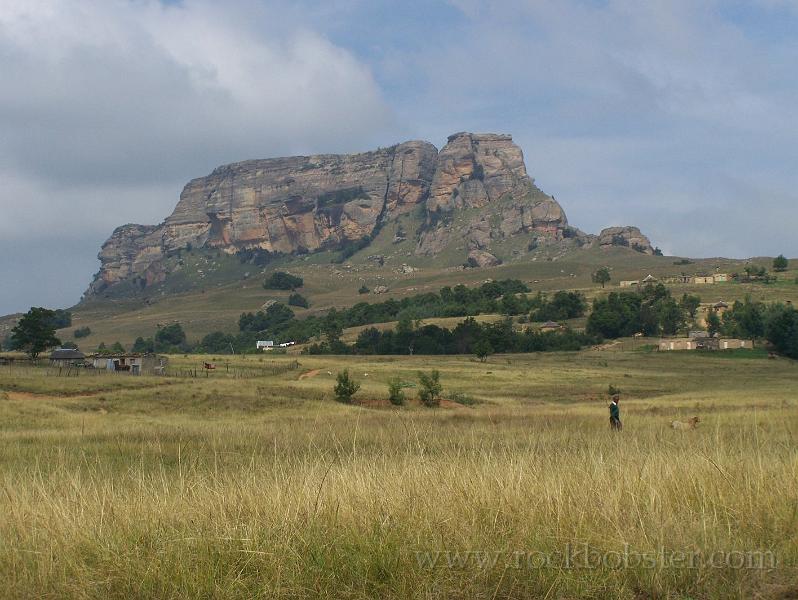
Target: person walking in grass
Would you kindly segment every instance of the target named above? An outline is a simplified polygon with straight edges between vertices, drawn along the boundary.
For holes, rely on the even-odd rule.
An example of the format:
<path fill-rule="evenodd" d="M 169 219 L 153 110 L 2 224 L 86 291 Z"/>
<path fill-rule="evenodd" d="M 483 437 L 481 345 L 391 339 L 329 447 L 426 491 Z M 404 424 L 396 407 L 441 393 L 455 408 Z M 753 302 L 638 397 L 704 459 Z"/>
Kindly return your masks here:
<path fill-rule="evenodd" d="M 620 395 L 618 394 L 614 394 L 609 408 L 610 414 L 610 424 L 612 430 L 622 430 L 622 423 L 620 419 L 619 403 Z"/>

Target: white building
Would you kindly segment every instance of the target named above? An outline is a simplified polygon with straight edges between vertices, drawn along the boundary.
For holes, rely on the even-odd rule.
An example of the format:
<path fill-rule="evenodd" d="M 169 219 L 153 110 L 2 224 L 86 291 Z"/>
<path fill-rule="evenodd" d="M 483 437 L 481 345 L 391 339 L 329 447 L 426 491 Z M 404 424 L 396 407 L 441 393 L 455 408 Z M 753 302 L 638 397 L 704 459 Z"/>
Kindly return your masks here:
<path fill-rule="evenodd" d="M 256 344 L 256 348 L 259 350 L 272 350 L 274 347 L 274 341 L 257 341 Z"/>

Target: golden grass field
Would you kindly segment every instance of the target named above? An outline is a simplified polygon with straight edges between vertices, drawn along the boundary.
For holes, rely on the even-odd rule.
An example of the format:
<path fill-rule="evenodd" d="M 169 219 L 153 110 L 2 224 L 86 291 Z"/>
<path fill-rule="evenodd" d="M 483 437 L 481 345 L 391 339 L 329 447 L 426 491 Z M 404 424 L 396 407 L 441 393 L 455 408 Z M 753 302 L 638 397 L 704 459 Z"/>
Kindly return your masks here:
<path fill-rule="evenodd" d="M 206 377 L 137 377 L 110 374 L 65 378 L 46 368 L 0 367 L 0 597 L 7 598 L 708 598 L 795 598 L 798 594 L 798 365 L 753 354 L 715 355 L 585 351 L 580 353 L 491 357 L 485 364 L 466 357 L 321 357 L 269 356 L 217 358 L 217 370 Z M 401 409 L 388 405 L 386 381 L 394 375 L 413 382 L 418 369 L 439 368 L 446 398 L 462 393 L 479 403 L 469 406 L 446 401 L 437 409 L 423 408 L 414 400 Z M 363 384 L 353 406 L 334 402 L 334 374 L 344 368 Z M 606 390 L 610 382 L 622 389 L 623 432 L 609 432 Z M 184 372 L 216 357 L 171 357 L 170 372 Z M 696 416 L 702 421 L 696 431 L 671 431 L 669 422 Z"/>

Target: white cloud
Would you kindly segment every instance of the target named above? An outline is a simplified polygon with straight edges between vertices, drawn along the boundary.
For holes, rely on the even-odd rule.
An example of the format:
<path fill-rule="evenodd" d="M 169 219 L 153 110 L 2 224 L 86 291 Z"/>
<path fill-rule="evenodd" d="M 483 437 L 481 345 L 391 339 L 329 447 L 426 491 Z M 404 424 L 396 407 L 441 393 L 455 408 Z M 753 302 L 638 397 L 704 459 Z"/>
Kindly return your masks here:
<path fill-rule="evenodd" d="M 739 256 L 783 252 L 798 253 L 792 232 L 798 224 L 798 175 L 793 167 L 798 161 L 794 140 L 798 134 L 798 83 L 793 75 L 798 46 L 792 37 L 767 35 L 774 13 L 729 17 L 724 11 L 731 6 L 718 0 L 678 0 L 585 2 L 580 0 L 519 0 L 495 3 L 484 0 L 450 0 L 468 19 L 453 41 L 417 64 L 428 86 L 417 105 L 434 107 L 426 120 L 441 129 L 508 129 L 525 152 L 528 169 L 563 205 L 572 223 L 590 232 L 611 224 L 637 224 L 663 247 L 680 254 Z M 793 6 L 791 1 L 760 0 L 774 9 Z"/>
<path fill-rule="evenodd" d="M 297 12 L 288 6 L 248 1 L 230 3 L 190 0 L 171 6 L 153 0 L 6 0 L 0 4 L 0 154 L 5 189 L 0 192 L 0 234 L 21 253 L 26 252 L 25 239 L 36 245 L 59 243 L 93 262 L 101 241 L 123 222 L 158 222 L 171 212 L 183 184 L 220 164 L 238 160 L 327 150 L 350 151 L 371 148 L 392 123 L 392 114 L 370 72 L 356 57 L 298 21 Z M 89 281 L 92 267 L 61 292 L 65 304 L 76 300 Z M 23 298 L 9 299 L 0 297 L 0 313 L 25 307 Z M 0 275 L 5 280 L 17 278 L 14 265 L 4 260 Z"/>

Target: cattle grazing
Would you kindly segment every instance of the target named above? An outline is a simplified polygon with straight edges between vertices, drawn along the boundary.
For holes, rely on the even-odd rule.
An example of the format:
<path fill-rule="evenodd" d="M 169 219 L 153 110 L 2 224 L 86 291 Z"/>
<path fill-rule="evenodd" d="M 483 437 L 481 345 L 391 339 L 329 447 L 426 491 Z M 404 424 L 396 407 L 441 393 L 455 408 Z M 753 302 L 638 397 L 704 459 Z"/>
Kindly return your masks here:
<path fill-rule="evenodd" d="M 699 417 L 691 417 L 687 422 L 679 421 L 673 421 L 671 424 L 671 428 L 675 430 L 695 430 L 699 421 Z"/>

